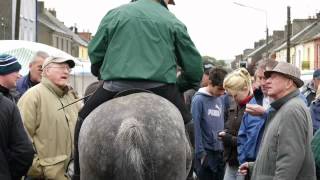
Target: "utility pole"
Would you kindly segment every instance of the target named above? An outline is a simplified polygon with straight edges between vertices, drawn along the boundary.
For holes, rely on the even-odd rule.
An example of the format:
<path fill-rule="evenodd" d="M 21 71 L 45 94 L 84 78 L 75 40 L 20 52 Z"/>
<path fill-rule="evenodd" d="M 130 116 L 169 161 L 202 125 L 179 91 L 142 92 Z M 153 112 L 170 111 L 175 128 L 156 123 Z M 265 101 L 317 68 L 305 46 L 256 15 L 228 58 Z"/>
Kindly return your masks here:
<path fill-rule="evenodd" d="M 288 63 L 292 62 L 290 60 L 290 48 L 291 44 L 290 46 L 291 30 L 292 32 L 291 23 L 290 8 L 290 6 L 287 6 L 287 61 Z"/>
<path fill-rule="evenodd" d="M 15 31 L 14 38 L 15 40 L 19 40 L 19 36 L 20 24 L 20 12 L 21 4 L 21 0 L 17 0 L 16 9 L 15 24 Z"/>

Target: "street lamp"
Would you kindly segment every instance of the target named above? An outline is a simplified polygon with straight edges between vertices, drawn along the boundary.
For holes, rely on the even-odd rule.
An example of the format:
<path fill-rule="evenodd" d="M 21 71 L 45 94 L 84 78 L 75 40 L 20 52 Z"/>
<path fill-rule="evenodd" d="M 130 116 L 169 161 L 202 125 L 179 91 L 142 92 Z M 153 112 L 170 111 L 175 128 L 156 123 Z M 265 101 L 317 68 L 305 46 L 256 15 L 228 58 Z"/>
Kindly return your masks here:
<path fill-rule="evenodd" d="M 269 37 L 268 32 L 268 18 L 267 20 L 268 15 L 266 10 L 250 6 L 242 4 L 237 2 L 233 2 L 234 4 L 239 6 L 253 9 L 257 11 L 263 12 L 265 14 L 266 26 L 266 52 L 268 57 L 268 45 L 267 47 L 269 38 L 268 35 Z"/>

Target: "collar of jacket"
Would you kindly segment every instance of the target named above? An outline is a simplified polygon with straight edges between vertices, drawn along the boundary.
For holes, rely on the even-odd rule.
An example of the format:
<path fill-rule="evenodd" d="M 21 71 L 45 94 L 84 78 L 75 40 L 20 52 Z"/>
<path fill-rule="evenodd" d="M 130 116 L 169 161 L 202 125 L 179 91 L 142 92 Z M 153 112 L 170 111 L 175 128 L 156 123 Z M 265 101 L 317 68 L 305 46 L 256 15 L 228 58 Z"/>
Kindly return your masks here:
<path fill-rule="evenodd" d="M 34 82 L 31 80 L 31 76 L 30 71 L 27 76 L 26 82 L 27 80 L 27 85 L 30 87 L 32 87 L 38 84 L 39 83 Z"/>
<path fill-rule="evenodd" d="M 3 94 L 9 94 L 9 89 L 1 85 L 0 86 L 0 92 Z"/>
<path fill-rule="evenodd" d="M 299 89 L 297 89 L 293 91 L 287 95 L 271 103 L 270 106 L 277 110 L 279 110 L 283 104 L 284 104 L 291 99 L 299 95 L 300 92 Z"/>
<path fill-rule="evenodd" d="M 48 79 L 46 77 L 42 77 L 41 84 L 42 84 L 46 87 L 51 91 L 57 95 L 58 97 L 62 97 L 66 94 L 67 94 L 69 90 L 68 86 L 67 86 L 64 88 L 63 89 L 59 87 L 54 84 Z"/>

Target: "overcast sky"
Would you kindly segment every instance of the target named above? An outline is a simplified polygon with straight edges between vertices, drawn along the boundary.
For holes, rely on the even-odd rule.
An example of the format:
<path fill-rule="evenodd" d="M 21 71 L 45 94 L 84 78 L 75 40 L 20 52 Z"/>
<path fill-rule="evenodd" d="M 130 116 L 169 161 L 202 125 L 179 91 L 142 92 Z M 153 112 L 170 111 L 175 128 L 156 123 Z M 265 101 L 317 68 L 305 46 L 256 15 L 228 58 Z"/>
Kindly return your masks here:
<path fill-rule="evenodd" d="M 291 19 L 301 19 L 313 16 L 320 10 L 320 0 L 222 0 L 218 1 L 214 0 L 175 0 L 177 6 L 169 6 L 170 11 L 174 13 L 176 17 L 186 24 L 189 33 L 196 46 L 202 55 L 207 55 L 212 56 L 218 59 L 234 59 L 234 56 L 241 54 L 244 49 L 249 48 L 253 48 L 254 41 L 265 38 L 266 18 L 267 16 L 267 25 L 269 29 L 269 35 L 271 35 L 273 30 L 283 30 L 286 23 L 287 6 L 291 6 Z M 129 2 L 129 0 L 50 0 L 45 0 L 45 8 L 56 8 L 58 19 L 62 21 L 68 26 L 76 24 L 80 31 L 88 31 L 95 33 L 102 18 L 107 11 L 120 5 Z M 261 11 L 250 8 L 237 5 L 233 3 L 236 2 L 259 9 L 265 10 L 267 14 Z"/>

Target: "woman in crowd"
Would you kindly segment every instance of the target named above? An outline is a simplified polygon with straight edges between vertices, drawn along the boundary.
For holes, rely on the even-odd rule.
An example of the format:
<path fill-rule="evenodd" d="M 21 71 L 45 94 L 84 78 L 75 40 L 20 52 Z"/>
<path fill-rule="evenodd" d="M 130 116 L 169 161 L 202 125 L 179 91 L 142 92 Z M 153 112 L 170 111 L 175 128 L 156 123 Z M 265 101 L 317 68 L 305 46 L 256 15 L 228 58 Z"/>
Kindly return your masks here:
<path fill-rule="evenodd" d="M 251 77 L 248 71 L 243 68 L 235 70 L 228 75 L 225 79 L 223 85 L 228 94 L 233 97 L 235 103 L 231 104 L 229 110 L 228 114 L 228 118 L 225 125 L 225 130 L 219 133 L 219 135 L 224 145 L 224 159 L 226 162 L 226 170 L 224 180 L 236 180 L 239 163 L 237 156 L 238 156 L 237 145 L 237 139 L 238 133 L 244 112 L 245 112 L 246 104 L 252 99 L 253 95 Z"/>

